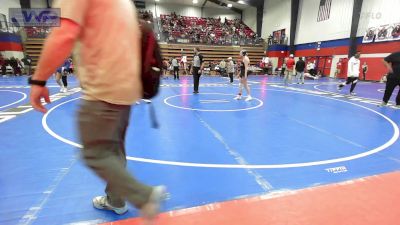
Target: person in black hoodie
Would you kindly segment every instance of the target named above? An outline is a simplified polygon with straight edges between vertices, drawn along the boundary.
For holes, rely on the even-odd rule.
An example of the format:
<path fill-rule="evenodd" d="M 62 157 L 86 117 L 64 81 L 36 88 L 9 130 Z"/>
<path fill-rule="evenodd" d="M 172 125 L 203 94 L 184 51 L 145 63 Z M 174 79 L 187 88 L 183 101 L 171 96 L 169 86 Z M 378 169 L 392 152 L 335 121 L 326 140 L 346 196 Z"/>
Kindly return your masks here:
<path fill-rule="evenodd" d="M 383 99 L 383 102 L 378 106 L 385 106 L 387 105 L 394 90 L 397 86 L 400 86 L 400 52 L 395 52 L 386 57 L 383 62 L 388 69 L 389 73 L 387 77 L 386 87 Z M 400 109 L 400 89 L 399 92 L 396 98 L 396 108 Z"/>
<path fill-rule="evenodd" d="M 297 84 L 304 84 L 304 72 L 306 64 L 305 63 L 301 56 L 295 65 L 295 69 L 297 74 L 297 82 L 298 80 Z"/>

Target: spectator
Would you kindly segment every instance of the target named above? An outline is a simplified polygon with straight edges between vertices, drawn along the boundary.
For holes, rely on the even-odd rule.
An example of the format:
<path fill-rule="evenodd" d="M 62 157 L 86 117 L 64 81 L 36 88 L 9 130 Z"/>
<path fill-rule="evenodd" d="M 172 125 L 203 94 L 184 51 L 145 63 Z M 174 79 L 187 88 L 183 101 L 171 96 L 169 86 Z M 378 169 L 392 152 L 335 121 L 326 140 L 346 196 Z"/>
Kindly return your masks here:
<path fill-rule="evenodd" d="M 302 57 L 300 57 L 296 64 L 295 68 L 297 75 L 297 84 L 304 84 L 304 74 L 305 66 L 306 66 L 304 61 Z"/>
<path fill-rule="evenodd" d="M 0 53 L 0 68 L 3 76 L 7 75 L 6 74 L 6 60 Z"/>
<path fill-rule="evenodd" d="M 173 57 L 172 61 L 171 62 L 173 69 L 174 76 L 174 80 L 178 79 L 179 81 L 179 68 L 178 59 L 177 61 L 176 57 Z"/>
<path fill-rule="evenodd" d="M 226 63 L 224 59 L 220 62 L 219 66 L 220 74 L 223 75 L 225 74 L 226 70 Z"/>
<path fill-rule="evenodd" d="M 233 79 L 234 71 L 235 71 L 234 66 L 235 66 L 233 61 L 231 56 L 230 58 L 229 56 L 227 66 L 227 72 L 229 76 L 231 85 L 233 83 Z"/>
<path fill-rule="evenodd" d="M 27 54 L 22 60 L 22 61 L 24 64 L 26 68 L 26 71 L 25 71 L 29 77 L 31 74 L 31 69 L 32 61 L 31 57 Z"/>

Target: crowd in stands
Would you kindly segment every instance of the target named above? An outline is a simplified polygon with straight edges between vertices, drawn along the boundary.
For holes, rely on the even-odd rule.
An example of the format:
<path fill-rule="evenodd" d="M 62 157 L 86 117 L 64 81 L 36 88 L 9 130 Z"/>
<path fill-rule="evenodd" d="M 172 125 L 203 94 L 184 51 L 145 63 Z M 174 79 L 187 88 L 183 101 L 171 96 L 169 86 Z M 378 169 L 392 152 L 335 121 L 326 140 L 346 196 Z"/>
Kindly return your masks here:
<path fill-rule="evenodd" d="M 49 34 L 51 30 L 51 27 L 25 27 L 25 30 L 27 37 L 32 38 L 46 38 Z"/>
<path fill-rule="evenodd" d="M 179 40 L 186 40 L 191 43 L 213 44 L 224 45 L 236 44 L 233 41 L 244 41 L 254 43 L 260 40 L 256 33 L 253 31 L 239 19 L 230 20 L 225 17 L 223 21 L 221 18 L 203 18 L 183 16 L 178 15 L 174 12 L 169 15 L 161 15 L 161 28 L 164 39 L 164 41 L 171 42 L 179 42 Z"/>
<path fill-rule="evenodd" d="M 154 18 L 153 13 L 149 10 L 150 11 L 144 10 L 146 11 L 140 10 L 138 11 L 139 17 L 139 18 L 150 23 L 154 23 Z"/>
<path fill-rule="evenodd" d="M 9 58 L 7 58 L 3 57 L 0 53 L 0 74 L 4 76 L 8 74 L 12 74 L 17 76 L 21 76 L 23 74 L 31 74 L 31 66 L 32 60 L 30 56 L 27 56 L 20 60 L 21 59 L 13 57 Z"/>

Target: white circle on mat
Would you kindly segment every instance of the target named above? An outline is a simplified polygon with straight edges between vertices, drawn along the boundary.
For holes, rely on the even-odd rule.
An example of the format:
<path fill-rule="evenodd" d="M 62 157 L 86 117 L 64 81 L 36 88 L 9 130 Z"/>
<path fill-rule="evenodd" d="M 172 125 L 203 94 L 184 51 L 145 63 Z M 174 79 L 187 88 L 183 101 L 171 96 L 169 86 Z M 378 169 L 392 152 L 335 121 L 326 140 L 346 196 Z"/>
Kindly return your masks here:
<path fill-rule="evenodd" d="M 354 155 L 333 159 L 300 163 L 280 164 L 260 164 L 250 165 L 228 164 L 216 164 L 198 163 L 175 161 L 160 160 L 136 157 L 126 156 L 128 160 L 140 162 L 174 166 L 188 167 L 207 168 L 239 169 L 270 169 L 295 168 L 324 165 L 349 161 L 372 155 L 382 151 L 393 145 L 398 140 L 400 132 L 399 133 L 399 128 L 395 122 L 386 116 L 372 109 L 355 103 L 333 98 L 325 96 L 321 96 L 313 94 L 297 92 L 293 91 L 269 89 L 269 91 L 275 91 L 293 93 L 319 97 L 341 102 L 353 105 L 374 113 L 380 116 L 390 123 L 393 129 L 393 135 L 387 142 L 373 149 Z M 54 110 L 63 105 L 76 100 L 80 98 L 75 98 L 56 105 L 48 111 L 42 119 L 42 124 L 45 130 L 53 137 L 65 143 L 78 148 L 82 148 L 82 145 L 62 137 L 50 129 L 47 123 L 47 118 Z"/>
<path fill-rule="evenodd" d="M 172 107 L 180 109 L 195 111 L 210 112 L 229 112 L 244 111 L 249 110 L 256 109 L 264 105 L 263 101 L 260 100 L 254 97 L 252 101 L 256 101 L 260 103 L 255 106 L 251 106 L 246 108 L 232 109 L 204 109 L 194 108 L 179 106 L 173 104 L 169 102 L 168 101 L 173 98 L 184 96 L 193 96 L 193 94 L 179 94 L 181 95 L 176 95 L 168 97 L 164 99 L 164 103 Z M 232 100 L 235 95 L 231 94 L 219 93 L 200 93 L 196 95 L 215 95 L 232 96 Z M 243 100 L 245 99 L 241 100 L 239 101 L 245 101 Z"/>
<path fill-rule="evenodd" d="M 23 97 L 18 100 L 6 105 L 0 106 L 0 109 L 8 107 L 15 104 L 19 103 L 23 101 L 27 98 L 27 95 L 24 93 L 19 91 L 7 90 L 0 90 L 0 92 L 8 92 L 17 93 L 23 95 L 21 96 Z"/>

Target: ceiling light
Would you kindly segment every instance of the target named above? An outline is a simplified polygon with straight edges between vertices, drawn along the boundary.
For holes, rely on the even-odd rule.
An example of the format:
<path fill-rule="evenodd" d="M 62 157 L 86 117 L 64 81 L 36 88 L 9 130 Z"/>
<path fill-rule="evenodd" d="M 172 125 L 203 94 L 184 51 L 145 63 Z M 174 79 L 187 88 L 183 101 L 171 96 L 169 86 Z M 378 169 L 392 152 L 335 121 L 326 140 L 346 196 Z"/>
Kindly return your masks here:
<path fill-rule="evenodd" d="M 240 0 L 237 2 L 240 4 L 246 4 L 244 1 Z"/>
<path fill-rule="evenodd" d="M 197 4 L 198 2 L 198 0 L 193 0 L 193 4 Z"/>
<path fill-rule="evenodd" d="M 231 8 L 232 6 L 232 4 L 228 4 L 227 7 Z"/>
<path fill-rule="evenodd" d="M 161 0 L 155 0 L 155 2 L 159 2 Z"/>

